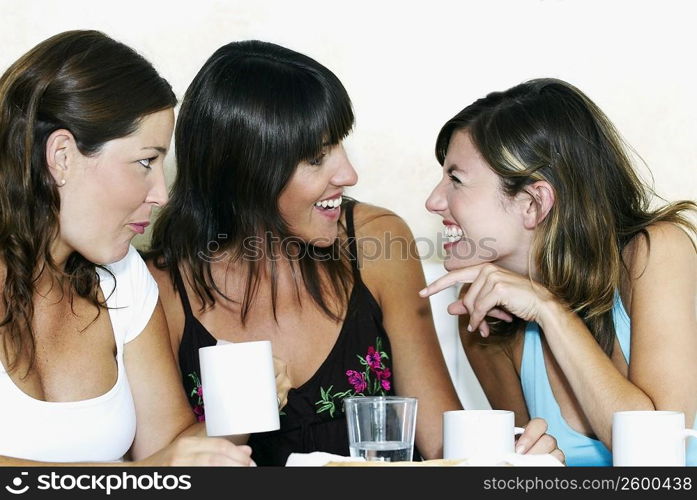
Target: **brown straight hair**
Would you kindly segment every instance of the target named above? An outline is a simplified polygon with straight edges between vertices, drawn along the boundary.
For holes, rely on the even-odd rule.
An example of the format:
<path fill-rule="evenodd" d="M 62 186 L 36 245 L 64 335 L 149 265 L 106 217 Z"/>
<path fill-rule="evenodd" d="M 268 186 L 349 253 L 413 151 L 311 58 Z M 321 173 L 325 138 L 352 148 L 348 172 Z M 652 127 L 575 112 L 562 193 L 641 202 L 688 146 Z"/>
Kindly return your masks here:
<path fill-rule="evenodd" d="M 493 92 L 466 107 L 443 126 L 436 141 L 436 158 L 443 164 L 452 134 L 458 130 L 466 130 L 480 153 L 492 170 L 499 176 L 502 191 L 511 198 L 534 182 L 545 179 L 555 190 L 556 202 L 536 232 L 531 258 L 539 271 L 539 281 L 581 317 L 603 350 L 609 355 L 613 349 L 615 334 L 612 312 L 615 296 L 619 289 L 622 269 L 627 269 L 622 257 L 623 248 L 634 238 L 641 234 L 650 243 L 647 228 L 658 221 L 678 224 L 694 237 L 697 230 L 685 213 L 697 210 L 697 204 L 688 200 L 674 202 L 655 209 L 649 207 L 656 193 L 637 176 L 627 153 L 627 147 L 606 115 L 579 89 L 561 80 L 545 78 L 528 81 L 503 92 Z M 522 328 L 521 320 L 509 324 L 492 320 L 492 332 L 507 336 Z"/>

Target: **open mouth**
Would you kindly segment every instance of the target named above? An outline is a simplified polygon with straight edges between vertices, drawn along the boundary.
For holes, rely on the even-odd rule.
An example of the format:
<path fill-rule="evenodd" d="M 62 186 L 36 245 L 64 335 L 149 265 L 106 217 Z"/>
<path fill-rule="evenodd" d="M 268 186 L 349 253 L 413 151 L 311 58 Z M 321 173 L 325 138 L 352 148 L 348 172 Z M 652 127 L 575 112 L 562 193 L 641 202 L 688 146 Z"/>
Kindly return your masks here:
<path fill-rule="evenodd" d="M 454 243 L 461 240 L 463 238 L 464 234 L 463 230 L 457 226 L 453 225 L 446 225 L 443 230 L 442 234 L 448 241 L 448 243 Z"/>
<path fill-rule="evenodd" d="M 314 206 L 320 210 L 329 211 L 334 211 L 338 209 L 341 205 L 342 201 L 342 196 L 340 195 L 336 197 L 331 199 L 326 199 L 315 203 Z"/>

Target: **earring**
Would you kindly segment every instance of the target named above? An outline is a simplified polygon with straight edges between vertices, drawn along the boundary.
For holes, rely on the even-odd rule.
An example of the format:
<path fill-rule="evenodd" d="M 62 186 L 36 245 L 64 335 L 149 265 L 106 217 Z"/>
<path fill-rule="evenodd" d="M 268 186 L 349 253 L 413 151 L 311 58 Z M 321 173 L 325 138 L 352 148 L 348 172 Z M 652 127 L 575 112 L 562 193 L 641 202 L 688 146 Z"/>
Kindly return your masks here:
<path fill-rule="evenodd" d="M 66 184 L 66 180 L 64 179 L 62 179 L 59 184 L 59 185 L 64 186 Z"/>

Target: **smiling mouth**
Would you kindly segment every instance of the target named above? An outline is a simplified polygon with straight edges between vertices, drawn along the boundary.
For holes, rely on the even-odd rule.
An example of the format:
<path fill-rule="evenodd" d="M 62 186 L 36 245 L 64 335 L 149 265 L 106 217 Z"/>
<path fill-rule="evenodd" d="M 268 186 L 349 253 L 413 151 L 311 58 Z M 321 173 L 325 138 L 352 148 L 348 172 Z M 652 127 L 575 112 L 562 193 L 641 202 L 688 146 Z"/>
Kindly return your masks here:
<path fill-rule="evenodd" d="M 463 230 L 457 226 L 451 225 L 446 225 L 442 232 L 443 236 L 448 240 L 448 243 L 454 243 L 461 240 L 463 238 L 464 234 Z"/>
<path fill-rule="evenodd" d="M 327 199 L 314 203 L 314 207 L 319 209 L 329 211 L 333 210 L 337 210 L 341 205 L 343 197 L 340 195 L 336 197 L 331 199 Z"/>

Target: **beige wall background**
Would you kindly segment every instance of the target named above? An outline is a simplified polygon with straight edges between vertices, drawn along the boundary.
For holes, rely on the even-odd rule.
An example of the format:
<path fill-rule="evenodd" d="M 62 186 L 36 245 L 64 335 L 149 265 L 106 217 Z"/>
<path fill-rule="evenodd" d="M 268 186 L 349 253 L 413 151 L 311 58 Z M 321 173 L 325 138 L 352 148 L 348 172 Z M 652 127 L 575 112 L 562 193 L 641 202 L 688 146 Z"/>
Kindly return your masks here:
<path fill-rule="evenodd" d="M 218 47 L 233 40 L 260 39 L 275 42 L 310 55 L 333 70 L 344 83 L 353 101 L 357 119 L 355 130 L 345 145 L 359 175 L 359 183 L 347 192 L 356 198 L 392 209 L 404 217 L 417 237 L 433 240 L 441 226 L 439 218 L 425 212 L 424 201 L 441 174 L 432 149 L 439 126 L 467 104 L 490 91 L 504 89 L 529 78 L 549 76 L 565 79 L 583 89 L 606 113 L 650 167 L 656 192 L 670 200 L 697 197 L 697 73 L 693 69 L 697 36 L 690 2 L 619 0 L 611 1 L 526 0 L 395 2 L 390 1 L 232 0 L 96 2 L 92 0 L 0 0 L 0 70 L 44 38 L 68 29 L 99 29 L 139 50 L 171 82 L 179 98 L 203 62 Z M 174 177 L 174 155 L 167 158 L 168 180 Z"/>

